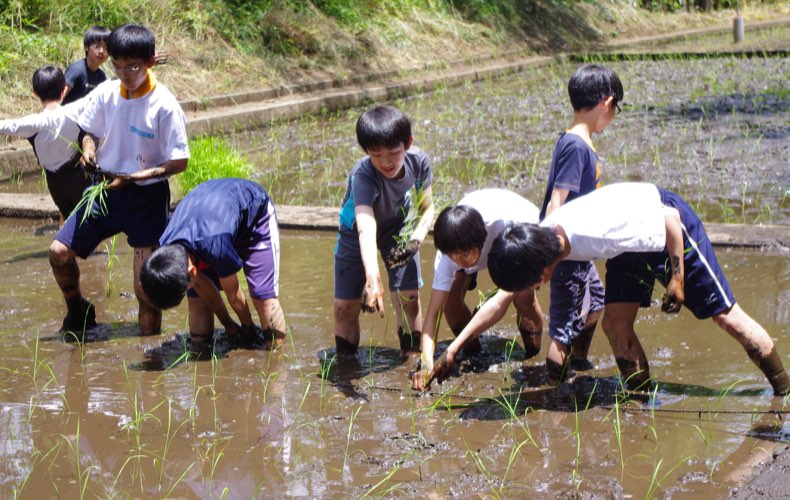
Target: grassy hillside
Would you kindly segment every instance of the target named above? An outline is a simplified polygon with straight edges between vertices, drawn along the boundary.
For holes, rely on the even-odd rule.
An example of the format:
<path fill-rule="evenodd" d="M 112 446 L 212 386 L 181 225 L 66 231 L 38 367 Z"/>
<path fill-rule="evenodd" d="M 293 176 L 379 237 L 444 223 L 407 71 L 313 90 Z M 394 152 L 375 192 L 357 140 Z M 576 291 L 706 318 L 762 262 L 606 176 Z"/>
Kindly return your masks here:
<path fill-rule="evenodd" d="M 292 0 L 60 0 L 0 0 L 0 118 L 35 110 L 38 104 L 31 98 L 29 81 L 34 69 L 49 62 L 64 66 L 82 56 L 81 37 L 83 30 L 94 23 L 113 27 L 125 22 L 136 22 L 151 27 L 157 35 L 158 48 L 171 54 L 170 62 L 156 72 L 182 100 L 312 79 L 447 63 L 486 54 L 498 55 L 509 52 L 540 53 L 590 47 L 615 39 L 710 25 L 727 25 L 734 11 L 723 9 L 709 14 L 655 11 L 634 7 L 629 0 L 321 0 L 306 1 Z M 790 15 L 790 6 L 785 2 L 750 2 L 744 13 L 749 21 Z M 678 5 L 679 1 L 643 2 L 658 7 Z"/>

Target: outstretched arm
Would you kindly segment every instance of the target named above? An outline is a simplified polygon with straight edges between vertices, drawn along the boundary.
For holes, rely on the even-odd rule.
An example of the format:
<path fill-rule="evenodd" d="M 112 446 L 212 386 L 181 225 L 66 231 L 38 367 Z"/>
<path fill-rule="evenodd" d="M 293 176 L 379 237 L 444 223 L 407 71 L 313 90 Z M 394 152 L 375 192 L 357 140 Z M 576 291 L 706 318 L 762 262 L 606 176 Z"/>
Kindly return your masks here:
<path fill-rule="evenodd" d="M 466 326 L 436 362 L 428 375 L 423 378 L 424 382 L 423 390 L 428 388 L 431 382 L 448 374 L 459 351 L 469 339 L 476 338 L 503 318 L 513 298 L 513 293 L 499 290 L 493 297 L 484 303 Z"/>
<path fill-rule="evenodd" d="M 222 288 L 225 293 L 229 303 L 241 322 L 242 333 L 250 333 L 254 332 L 254 325 L 248 304 L 245 296 L 241 288 L 236 273 L 226 277 L 220 277 L 220 283 Z"/>
<path fill-rule="evenodd" d="M 229 333 L 235 332 L 239 326 L 231 317 L 223 300 L 219 292 L 212 281 L 208 277 L 199 271 L 195 277 L 193 289 L 206 304 Z"/>
<path fill-rule="evenodd" d="M 662 310 L 669 313 L 675 313 L 679 311 L 685 299 L 684 292 L 684 249 L 682 227 L 679 213 L 677 209 L 664 206 L 664 214 L 666 230 L 666 246 L 669 258 L 671 269 L 671 277 L 667 287 L 666 293 L 662 302 Z"/>
<path fill-rule="evenodd" d="M 359 205 L 355 207 L 357 229 L 359 236 L 360 252 L 366 278 L 362 301 L 363 311 L 368 312 L 378 311 L 383 318 L 385 313 L 384 304 L 384 292 L 378 265 L 376 236 L 377 226 L 372 207 L 365 205 Z"/>

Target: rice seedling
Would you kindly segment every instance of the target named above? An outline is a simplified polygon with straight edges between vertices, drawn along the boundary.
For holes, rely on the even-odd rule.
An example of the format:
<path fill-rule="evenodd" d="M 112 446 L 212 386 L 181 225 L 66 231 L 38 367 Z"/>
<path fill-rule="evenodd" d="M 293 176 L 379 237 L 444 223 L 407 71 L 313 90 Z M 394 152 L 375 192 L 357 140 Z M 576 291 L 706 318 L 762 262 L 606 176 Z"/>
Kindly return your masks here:
<path fill-rule="evenodd" d="M 351 414 L 349 421 L 348 431 L 346 437 L 346 444 L 343 459 L 343 464 L 341 470 L 344 474 L 348 472 L 346 469 L 349 453 L 349 449 L 351 440 L 352 432 L 354 421 L 359 413 L 363 406 L 364 405 L 359 405 Z"/>
<path fill-rule="evenodd" d="M 83 457 L 80 448 L 80 423 L 78 418 L 75 434 L 73 438 L 61 434 L 61 437 L 65 442 L 69 448 L 76 468 L 76 475 L 79 486 L 79 499 L 85 498 L 86 491 L 93 472 L 97 472 L 101 469 L 95 465 L 91 465 L 83 469 Z"/>
<path fill-rule="evenodd" d="M 73 210 L 72 214 L 76 213 L 84 209 L 83 213 L 80 220 L 80 225 L 84 224 L 87 220 L 96 215 L 104 215 L 107 211 L 107 196 L 108 188 L 111 182 L 111 179 L 104 179 L 86 188 L 80 200 Z"/>
<path fill-rule="evenodd" d="M 187 169 L 174 178 L 181 196 L 183 197 L 198 185 L 210 179 L 234 177 L 248 179 L 252 171 L 252 166 L 246 158 L 242 157 L 238 150 L 232 148 L 224 138 L 210 137 L 203 136 L 189 140 L 190 158 L 189 165 Z"/>

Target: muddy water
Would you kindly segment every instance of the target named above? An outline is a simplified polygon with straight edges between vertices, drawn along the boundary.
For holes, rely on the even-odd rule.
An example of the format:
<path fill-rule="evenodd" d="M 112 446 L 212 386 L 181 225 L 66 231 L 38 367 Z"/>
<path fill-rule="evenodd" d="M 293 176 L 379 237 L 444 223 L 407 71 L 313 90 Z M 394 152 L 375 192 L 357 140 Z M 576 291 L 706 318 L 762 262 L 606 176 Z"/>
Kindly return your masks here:
<path fill-rule="evenodd" d="M 541 358 L 524 362 L 520 344 L 507 356 L 507 344 L 516 334 L 512 316 L 483 338 L 486 354 L 463 361 L 457 373 L 427 395 L 412 398 L 407 390 L 407 376 L 415 361 L 400 362 L 393 319 L 363 318 L 363 348 L 355 360 L 331 366 L 326 381 L 319 376 L 319 358 L 332 353 L 332 233 L 283 233 L 281 292 L 293 341 L 279 353 L 237 348 L 220 336 L 213 360 L 180 362 L 186 322 L 185 307 L 166 313 L 164 334 L 146 339 L 135 335 L 136 300 L 131 296 L 130 249 L 119 241 L 112 280 L 108 280 L 108 254 L 103 251 L 83 262 L 84 291 L 97 305 L 102 328 L 82 347 L 55 336 L 63 310 L 44 252 L 53 234 L 27 222 L 1 221 L 0 226 L 0 270 L 5 285 L 0 293 L 0 402 L 0 497 L 112 497 L 242 498 L 293 495 L 314 496 L 379 494 L 485 496 L 569 496 L 577 492 L 615 497 L 656 495 L 700 498 L 721 497 L 777 444 L 790 440 L 788 425 L 760 412 L 782 408 L 740 348 L 709 321 L 700 323 L 685 311 L 670 319 L 653 307 L 641 312 L 637 327 L 660 387 L 651 405 L 647 396 L 623 403 L 616 398 L 615 366 L 603 335 L 596 335 L 591 351 L 595 369 L 556 389 L 546 386 Z M 740 304 L 769 329 L 790 365 L 790 263 L 786 256 L 720 251 L 720 256 Z M 428 243 L 422 262 L 432 262 L 433 246 Z M 428 284 L 432 276 L 428 265 L 423 265 Z M 482 278 L 481 289 L 492 286 Z M 442 328 L 444 344 L 450 334 Z"/>
<path fill-rule="evenodd" d="M 705 220 L 724 222 L 790 223 L 790 96 L 787 75 L 790 68 L 787 58 L 763 59 L 716 58 L 705 60 L 639 61 L 606 63 L 618 72 L 625 90 L 623 111 L 603 133 L 593 138 L 601 160 L 604 181 L 649 181 L 678 192 L 698 208 Z M 520 74 L 448 88 L 395 101 L 414 121 L 415 144 L 427 151 L 433 162 L 435 179 L 434 193 L 440 201 L 452 201 L 475 187 L 508 187 L 537 203 L 542 199 L 554 144 L 559 133 L 571 123 L 572 114 L 567 95 L 567 82 L 576 66 L 563 64 L 544 67 Z M 362 154 L 354 139 L 354 121 L 365 108 L 356 108 L 237 134 L 232 139 L 258 167 L 258 179 L 284 204 L 339 204 L 349 170 Z"/>

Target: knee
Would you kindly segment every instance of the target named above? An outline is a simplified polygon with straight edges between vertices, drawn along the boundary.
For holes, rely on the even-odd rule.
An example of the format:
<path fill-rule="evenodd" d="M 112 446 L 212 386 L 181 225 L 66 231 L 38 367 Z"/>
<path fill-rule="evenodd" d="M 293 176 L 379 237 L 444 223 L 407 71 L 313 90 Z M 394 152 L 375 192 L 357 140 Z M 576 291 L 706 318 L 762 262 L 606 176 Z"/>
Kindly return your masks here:
<path fill-rule="evenodd" d="M 334 316 L 336 322 L 344 322 L 351 321 L 358 316 L 360 309 L 359 303 L 355 301 L 341 300 L 335 299 L 333 308 Z"/>
<path fill-rule="evenodd" d="M 64 265 L 70 261 L 73 257 L 70 255 L 69 248 L 59 241 L 55 239 L 50 246 L 49 251 L 49 259 L 51 266 L 55 267 Z"/>

